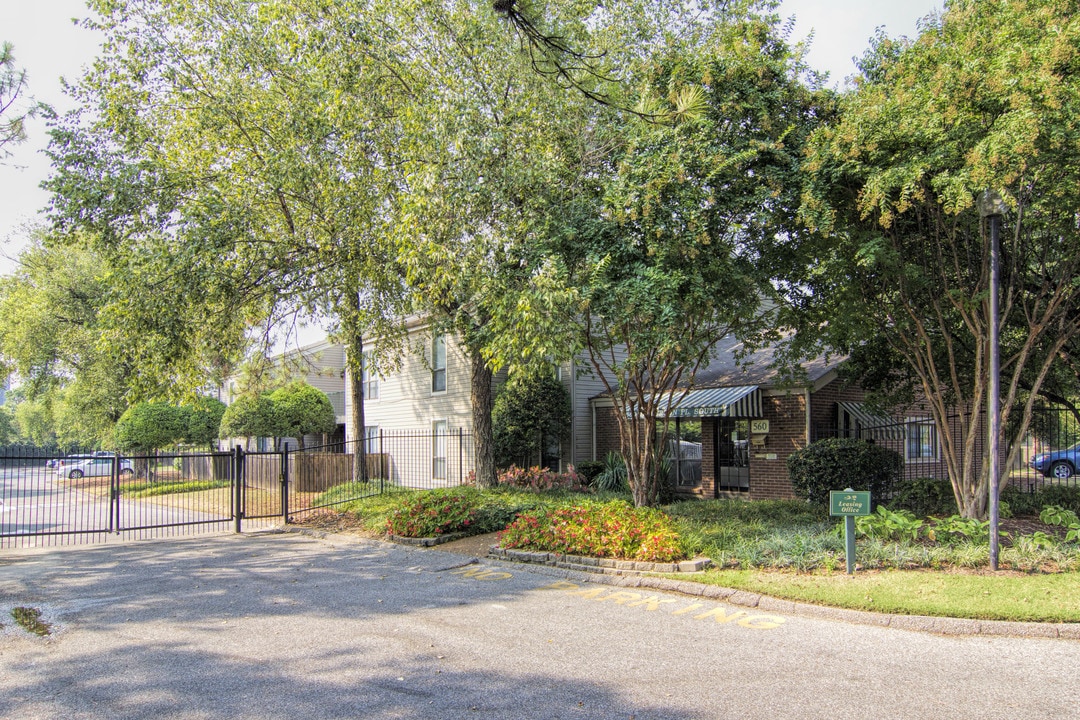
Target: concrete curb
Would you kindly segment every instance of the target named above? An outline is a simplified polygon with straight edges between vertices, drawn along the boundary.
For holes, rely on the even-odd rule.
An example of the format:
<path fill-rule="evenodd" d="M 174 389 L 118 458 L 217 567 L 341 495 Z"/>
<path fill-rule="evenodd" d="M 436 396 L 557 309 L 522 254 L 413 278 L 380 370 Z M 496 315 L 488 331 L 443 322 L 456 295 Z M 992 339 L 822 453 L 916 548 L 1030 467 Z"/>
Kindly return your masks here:
<path fill-rule="evenodd" d="M 1013 637 L 1080 640 L 1080 623 L 1049 623 L 982 620 L 926 616 L 895 615 L 821 606 L 769 597 L 761 594 L 690 581 L 635 574 L 613 575 L 585 569 L 568 569 L 541 564 L 516 562 L 510 558 L 490 555 L 480 560 L 505 567 L 526 567 L 532 572 L 576 582 L 599 584 L 627 588 L 647 588 L 720 601 L 760 610 L 804 617 L 949 636 Z M 288 527 L 278 530 L 338 542 L 347 538 L 368 542 L 388 542 L 379 539 L 345 535 L 303 528 Z"/>

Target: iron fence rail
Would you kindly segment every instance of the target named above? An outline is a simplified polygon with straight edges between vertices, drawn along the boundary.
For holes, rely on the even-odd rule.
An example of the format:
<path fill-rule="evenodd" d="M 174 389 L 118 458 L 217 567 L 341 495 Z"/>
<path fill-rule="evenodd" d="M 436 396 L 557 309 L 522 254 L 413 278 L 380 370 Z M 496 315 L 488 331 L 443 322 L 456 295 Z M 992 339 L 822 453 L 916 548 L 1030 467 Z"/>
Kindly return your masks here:
<path fill-rule="evenodd" d="M 247 453 L 238 448 L 231 452 L 179 453 L 72 458 L 23 455 L 0 457 L 0 548 L 102 542 L 114 537 L 133 539 L 213 531 L 243 530 L 278 522 L 290 522 L 303 513 L 379 493 L 383 488 L 377 483 L 356 483 L 351 476 L 351 455 L 318 447 L 297 451 Z M 338 488 L 330 500 L 323 500 L 332 488 Z"/>

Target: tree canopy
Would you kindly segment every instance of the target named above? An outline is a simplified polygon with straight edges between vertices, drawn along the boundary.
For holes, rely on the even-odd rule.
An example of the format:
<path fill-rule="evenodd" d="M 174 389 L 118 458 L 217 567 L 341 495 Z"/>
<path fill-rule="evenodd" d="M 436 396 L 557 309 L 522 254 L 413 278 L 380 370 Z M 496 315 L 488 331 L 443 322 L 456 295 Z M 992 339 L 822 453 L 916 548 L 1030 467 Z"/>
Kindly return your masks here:
<path fill-rule="evenodd" d="M 1013 429 L 1008 466 L 1020 446 L 1038 392 L 1062 352 L 1080 331 L 1080 240 L 1075 219 L 1080 202 L 1080 27 L 1076 4 L 1034 0 L 1000 3 L 956 0 L 926 22 L 918 39 L 908 42 L 879 37 L 862 62 L 862 76 L 854 90 L 841 99 L 838 116 L 815 134 L 809 159 L 804 219 L 822 233 L 815 259 L 802 276 L 798 301 L 834 348 L 853 352 L 866 377 L 916 387 L 934 417 L 958 505 L 965 517 L 985 514 L 989 474 L 980 418 L 988 393 L 989 263 L 987 227 L 976 211 L 975 198 L 987 188 L 1000 192 L 1013 208 L 1004 218 L 1001 258 L 1002 424 Z M 1011 413 L 1023 414 L 1019 422 L 1010 422 Z"/>

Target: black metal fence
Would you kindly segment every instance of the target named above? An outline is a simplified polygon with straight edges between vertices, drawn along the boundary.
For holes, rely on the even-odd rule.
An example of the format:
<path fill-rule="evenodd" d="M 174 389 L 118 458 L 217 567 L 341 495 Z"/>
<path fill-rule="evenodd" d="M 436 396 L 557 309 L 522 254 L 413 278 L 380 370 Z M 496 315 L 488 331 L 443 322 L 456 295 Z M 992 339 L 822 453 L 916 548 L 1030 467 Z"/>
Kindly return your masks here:
<path fill-rule="evenodd" d="M 383 492 L 379 477 L 367 482 L 354 481 L 351 454 L 318 447 L 297 451 L 248 453 L 238 448 L 230 452 L 176 453 L 119 456 L 106 454 L 60 457 L 21 455 L 0 457 L 0 548 L 99 542 L 118 536 L 127 539 L 231 530 L 240 531 L 294 520 L 310 511 Z"/>
<path fill-rule="evenodd" d="M 1048 485 L 1080 485 L 1080 422 L 1071 410 L 1059 407 L 1049 408 L 1035 409 L 1029 431 L 1019 447 L 1012 465 L 1004 469 L 1003 484 L 1011 484 L 1025 491 L 1034 492 Z M 836 437 L 850 437 L 864 439 L 897 451 L 904 460 L 903 481 L 923 478 L 948 479 L 948 474 L 941 450 L 944 436 L 960 437 L 960 417 L 949 417 L 950 433 L 942 433 L 930 417 L 913 416 L 893 422 L 862 425 L 840 429 L 834 424 L 814 428 L 812 440 Z M 979 417 L 975 451 L 981 458 L 986 442 L 986 427 L 983 417 Z M 1009 450 L 1003 450 L 1003 463 Z"/>

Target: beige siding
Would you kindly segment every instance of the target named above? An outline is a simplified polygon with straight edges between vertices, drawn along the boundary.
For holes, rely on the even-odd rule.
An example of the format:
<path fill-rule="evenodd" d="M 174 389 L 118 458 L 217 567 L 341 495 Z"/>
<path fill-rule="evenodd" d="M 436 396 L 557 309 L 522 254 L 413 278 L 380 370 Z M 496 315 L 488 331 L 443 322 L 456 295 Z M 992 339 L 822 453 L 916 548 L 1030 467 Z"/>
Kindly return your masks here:
<path fill-rule="evenodd" d="M 431 333 L 424 328 L 411 343 L 398 370 L 389 376 L 379 378 L 379 398 L 365 400 L 365 424 L 385 430 L 429 430 L 434 421 L 446 420 L 451 431 L 462 427 L 467 432 L 471 431 L 470 388 L 470 371 L 468 359 L 456 339 L 448 335 L 446 339 L 446 392 L 432 392 L 431 351 Z M 354 428 L 348 428 L 350 441 L 354 438 Z"/>

